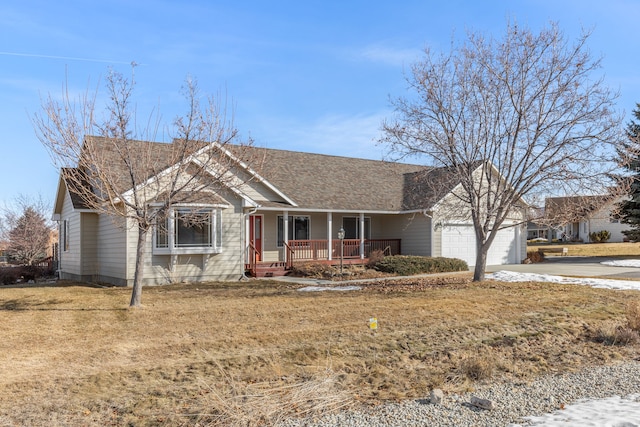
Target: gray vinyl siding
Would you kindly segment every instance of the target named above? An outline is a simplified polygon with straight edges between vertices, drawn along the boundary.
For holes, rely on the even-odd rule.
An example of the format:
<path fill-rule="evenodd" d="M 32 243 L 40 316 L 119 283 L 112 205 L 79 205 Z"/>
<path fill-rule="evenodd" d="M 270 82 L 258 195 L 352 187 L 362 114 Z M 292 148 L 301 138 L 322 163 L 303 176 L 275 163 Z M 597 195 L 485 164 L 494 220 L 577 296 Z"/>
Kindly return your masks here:
<path fill-rule="evenodd" d="M 126 274 L 126 242 L 125 238 L 126 234 L 122 226 L 124 219 L 120 217 L 113 217 L 101 215 L 98 220 L 96 234 L 99 244 L 97 249 L 98 263 L 99 268 L 98 277 L 98 281 L 108 281 L 114 283 L 123 285 Z"/>
<path fill-rule="evenodd" d="M 400 233 L 401 245 L 401 250 L 403 255 L 432 256 L 431 245 L 431 219 L 423 214 L 414 214 L 410 215 L 398 215 L 396 221 L 400 223 L 396 225 L 396 231 Z"/>
<path fill-rule="evenodd" d="M 284 202 L 284 199 L 279 195 L 278 195 L 272 190 L 260 182 L 256 181 L 248 181 L 242 188 L 243 193 L 249 198 L 258 202 L 271 201 L 271 202 L 276 201 Z"/>
<path fill-rule="evenodd" d="M 81 222 L 80 232 L 81 256 L 81 268 L 83 277 L 90 281 L 97 281 L 97 277 L 99 273 L 99 260 L 97 255 L 98 239 L 96 239 L 97 231 L 98 215 L 94 213 L 81 213 L 80 216 Z"/>
<path fill-rule="evenodd" d="M 61 243 L 60 258 L 60 279 L 78 280 L 82 277 L 81 236 L 81 218 L 80 213 L 74 210 L 68 192 L 66 192 L 60 216 L 61 225 L 65 220 L 68 221 L 68 249 L 66 250 Z"/>
<path fill-rule="evenodd" d="M 433 254 L 431 255 L 434 257 L 438 257 L 442 256 L 442 227 L 433 227 L 433 234 L 432 239 L 433 237 L 432 250 Z M 434 225 L 436 222 L 438 221 L 434 221 Z"/>

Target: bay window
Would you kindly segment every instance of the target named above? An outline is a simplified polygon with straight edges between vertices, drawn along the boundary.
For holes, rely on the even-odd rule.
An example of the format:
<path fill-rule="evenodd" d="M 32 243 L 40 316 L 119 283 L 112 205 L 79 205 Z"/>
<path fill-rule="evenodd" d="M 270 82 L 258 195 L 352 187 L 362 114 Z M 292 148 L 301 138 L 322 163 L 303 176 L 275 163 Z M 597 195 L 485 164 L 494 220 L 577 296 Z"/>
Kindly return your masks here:
<path fill-rule="evenodd" d="M 153 235 L 153 254 L 183 254 L 216 253 L 221 252 L 222 240 L 221 208 L 188 208 L 176 207 L 170 209 L 165 213 L 160 211 Z"/>

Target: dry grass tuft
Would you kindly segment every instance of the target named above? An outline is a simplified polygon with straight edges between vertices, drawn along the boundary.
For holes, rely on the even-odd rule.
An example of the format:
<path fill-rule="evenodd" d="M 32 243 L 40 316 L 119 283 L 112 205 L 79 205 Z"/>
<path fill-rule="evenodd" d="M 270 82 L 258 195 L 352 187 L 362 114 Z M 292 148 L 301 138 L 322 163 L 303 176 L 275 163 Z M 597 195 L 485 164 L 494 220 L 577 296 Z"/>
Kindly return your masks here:
<path fill-rule="evenodd" d="M 640 340 L 640 336 L 637 331 L 627 326 L 618 324 L 614 322 L 606 322 L 596 329 L 593 337 L 594 341 L 607 345 L 616 346 L 624 346 L 632 344 L 637 344 Z"/>
<path fill-rule="evenodd" d="M 479 355 L 477 356 L 471 356 L 463 359 L 460 365 L 459 370 L 463 376 L 472 381 L 482 381 L 490 379 L 493 376 L 495 368 L 495 361 L 486 356 Z"/>
<path fill-rule="evenodd" d="M 626 324 L 621 324 L 614 321 L 605 322 L 595 329 L 593 336 L 594 341 L 607 345 L 618 346 L 623 346 L 640 343 L 640 301 L 635 300 L 627 303 L 625 314 Z"/>
<path fill-rule="evenodd" d="M 291 417 L 312 417 L 343 409 L 353 404 L 353 398 L 338 386 L 338 376 L 330 370 L 313 378 L 306 378 L 296 381 L 284 379 L 259 383 L 247 383 L 227 375 L 220 391 L 219 387 L 209 387 L 210 395 L 206 402 L 211 415 L 204 415 L 207 425 L 216 426 L 237 426 L 247 427 L 269 425 L 276 425 Z"/>

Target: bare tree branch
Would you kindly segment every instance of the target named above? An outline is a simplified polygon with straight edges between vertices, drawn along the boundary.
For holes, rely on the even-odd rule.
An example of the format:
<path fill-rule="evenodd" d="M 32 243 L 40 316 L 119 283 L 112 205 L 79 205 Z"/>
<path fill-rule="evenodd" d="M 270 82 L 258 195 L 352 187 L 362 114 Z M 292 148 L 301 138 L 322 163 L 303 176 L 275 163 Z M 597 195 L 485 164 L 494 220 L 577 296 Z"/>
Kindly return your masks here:
<path fill-rule="evenodd" d="M 218 97 L 208 97 L 204 106 L 200 104 L 200 94 L 195 80 L 188 78 L 182 90 L 187 106 L 185 113 L 175 118 L 164 132 L 172 138 L 168 143 L 149 142 L 149 138 L 154 139 L 161 126 L 157 117 L 150 117 L 142 129 L 137 128 L 135 103 L 133 98 L 135 85 L 133 78 L 129 80 L 118 73 L 110 72 L 106 79 L 106 90 L 109 100 L 106 106 L 107 116 L 101 121 L 96 116 L 97 93 L 93 95 L 84 94 L 77 99 L 71 98 L 66 87 L 61 102 L 49 96 L 43 104 L 42 113 L 35 116 L 33 120 L 39 139 L 48 150 L 56 165 L 61 167 L 62 175 L 72 195 L 86 209 L 110 216 L 124 228 L 132 224 L 138 229 L 137 257 L 131 306 L 139 306 L 143 279 L 145 250 L 149 231 L 155 225 L 167 220 L 166 215 L 170 207 L 199 200 L 220 199 L 219 193 L 243 186 L 247 182 L 237 178 L 242 164 L 255 164 L 247 147 L 251 146 L 251 140 L 244 144 L 238 142 L 238 132 L 227 112 L 225 100 Z M 198 213 L 194 207 L 193 219 L 197 221 Z M 226 147 L 233 145 L 234 156 Z"/>
<path fill-rule="evenodd" d="M 605 86 L 603 80 L 593 76 L 601 67 L 600 60 L 592 58 L 587 48 L 589 33 L 585 33 L 573 44 L 569 43 L 554 23 L 537 34 L 509 22 L 501 41 L 470 32 L 464 45 L 454 46 L 448 54 L 436 54 L 427 49 L 423 60 L 413 65 L 408 81 L 413 95 L 392 100 L 397 117 L 382 124 L 385 135 L 382 140 L 395 158 L 420 157 L 430 166 L 452 169 L 463 190 L 455 193 L 458 201 L 448 210 L 451 215 L 459 214 L 460 203 L 465 206 L 474 225 L 477 242 L 475 281 L 483 278 L 488 249 L 501 226 L 516 207 L 553 194 L 607 194 L 617 187 L 610 174 L 619 167 L 616 150 L 621 140 L 620 117 L 615 111 L 614 102 L 618 95 Z"/>

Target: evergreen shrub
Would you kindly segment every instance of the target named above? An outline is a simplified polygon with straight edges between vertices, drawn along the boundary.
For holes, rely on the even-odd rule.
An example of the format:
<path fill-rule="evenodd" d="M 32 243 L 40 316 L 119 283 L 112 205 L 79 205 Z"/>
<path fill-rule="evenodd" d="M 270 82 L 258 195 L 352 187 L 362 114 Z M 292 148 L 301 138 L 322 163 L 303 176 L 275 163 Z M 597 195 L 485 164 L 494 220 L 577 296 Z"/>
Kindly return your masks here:
<path fill-rule="evenodd" d="M 405 276 L 426 273 L 435 273 L 446 272 L 465 271 L 469 270 L 466 262 L 462 260 L 454 258 L 434 257 L 408 256 L 397 255 L 397 256 L 386 256 L 375 265 L 375 269 L 379 271 Z"/>
<path fill-rule="evenodd" d="M 8 285 L 16 283 L 22 275 L 20 269 L 17 267 L 2 267 L 0 270 L 0 283 L 4 285 Z"/>
<path fill-rule="evenodd" d="M 597 243 L 604 243 L 608 241 L 610 239 L 611 235 L 609 231 L 605 230 L 600 230 L 602 231 L 593 232 L 589 234 L 589 237 L 592 242 Z"/>

